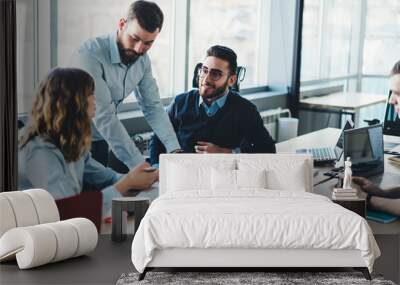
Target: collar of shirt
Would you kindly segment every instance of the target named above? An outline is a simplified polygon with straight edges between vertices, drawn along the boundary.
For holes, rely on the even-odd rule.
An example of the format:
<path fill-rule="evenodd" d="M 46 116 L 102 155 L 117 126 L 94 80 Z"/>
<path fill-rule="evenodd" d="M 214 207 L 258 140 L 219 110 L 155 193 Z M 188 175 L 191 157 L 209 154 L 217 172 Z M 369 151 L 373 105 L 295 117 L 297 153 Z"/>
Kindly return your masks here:
<path fill-rule="evenodd" d="M 215 115 L 219 109 L 220 109 L 225 105 L 228 93 L 229 93 L 229 88 L 224 94 L 224 95 L 216 100 L 209 106 L 204 102 L 200 94 L 199 97 L 199 106 L 203 105 L 204 108 L 207 115 L 207 116 L 211 117 Z"/>
<path fill-rule="evenodd" d="M 117 32 L 113 32 L 115 33 L 110 34 L 109 38 L 110 50 L 110 55 L 111 63 L 113 64 L 117 64 L 122 63 L 120 55 L 119 50 L 117 43 Z"/>

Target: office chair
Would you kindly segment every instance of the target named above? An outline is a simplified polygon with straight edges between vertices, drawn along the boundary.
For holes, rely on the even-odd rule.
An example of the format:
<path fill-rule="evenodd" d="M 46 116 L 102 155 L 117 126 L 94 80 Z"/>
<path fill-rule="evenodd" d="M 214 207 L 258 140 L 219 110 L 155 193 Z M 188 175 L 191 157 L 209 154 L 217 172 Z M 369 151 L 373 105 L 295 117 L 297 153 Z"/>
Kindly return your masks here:
<path fill-rule="evenodd" d="M 233 91 L 239 92 L 240 90 L 240 83 L 244 80 L 246 73 L 246 68 L 242 66 L 239 66 L 238 65 L 236 75 L 237 73 L 237 80 L 233 86 L 229 88 Z M 199 73 L 198 75 L 199 70 L 202 66 L 202 63 L 197 63 L 194 70 L 192 84 L 193 88 L 199 88 Z"/>
<path fill-rule="evenodd" d="M 393 105 L 392 106 L 389 102 L 392 92 L 391 90 L 388 95 L 387 101 L 386 103 L 385 114 L 384 118 L 383 123 L 384 134 L 390 135 L 389 134 L 392 130 L 393 129 L 399 129 L 397 119 L 397 114 Z M 377 124 L 381 123 L 380 122 L 380 120 L 375 118 L 376 119 L 368 120 L 364 120 L 364 122 L 367 122 L 369 126 Z"/>

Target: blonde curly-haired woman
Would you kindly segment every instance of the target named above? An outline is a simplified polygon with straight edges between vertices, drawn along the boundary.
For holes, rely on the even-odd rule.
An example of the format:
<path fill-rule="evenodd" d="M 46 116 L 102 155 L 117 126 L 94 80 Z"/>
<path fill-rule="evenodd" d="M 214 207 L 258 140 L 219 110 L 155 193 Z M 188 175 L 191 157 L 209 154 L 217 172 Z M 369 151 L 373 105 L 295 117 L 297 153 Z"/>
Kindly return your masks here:
<path fill-rule="evenodd" d="M 82 192 L 84 183 L 99 189 L 103 194 L 103 215 L 107 214 L 111 206 L 112 198 L 124 195 L 129 189 L 142 190 L 148 189 L 158 178 L 158 171 L 149 171 L 150 164 L 144 163 L 134 168 L 127 175 L 122 175 L 109 168 L 106 168 L 92 158 L 89 151 L 91 144 L 91 120 L 95 114 L 94 82 L 91 76 L 83 70 L 71 68 L 56 68 L 51 71 L 41 83 L 32 109 L 29 123 L 24 130 L 19 142 L 19 186 L 21 190 L 29 188 L 40 188 L 47 189 L 55 199 L 59 199 L 76 195 Z"/>

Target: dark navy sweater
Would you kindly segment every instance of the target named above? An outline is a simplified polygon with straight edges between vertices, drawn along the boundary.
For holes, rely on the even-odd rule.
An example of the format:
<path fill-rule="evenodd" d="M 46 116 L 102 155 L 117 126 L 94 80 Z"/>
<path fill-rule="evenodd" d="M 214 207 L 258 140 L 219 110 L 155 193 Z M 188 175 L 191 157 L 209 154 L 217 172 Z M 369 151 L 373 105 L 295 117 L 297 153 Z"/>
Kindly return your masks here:
<path fill-rule="evenodd" d="M 194 147 L 198 141 L 203 141 L 212 143 L 220 147 L 235 149 L 239 147 L 242 153 L 276 153 L 275 143 L 266 129 L 255 105 L 235 92 L 229 92 L 224 106 L 212 117 L 208 117 L 204 110 L 203 106 L 199 104 L 199 90 L 194 90 L 177 96 L 168 108 L 167 112 L 178 138 L 181 148 L 188 153 L 195 153 Z M 159 153 L 165 153 L 165 148 L 157 136 L 154 135 L 150 143 L 150 160 L 151 164 L 158 163 Z"/>

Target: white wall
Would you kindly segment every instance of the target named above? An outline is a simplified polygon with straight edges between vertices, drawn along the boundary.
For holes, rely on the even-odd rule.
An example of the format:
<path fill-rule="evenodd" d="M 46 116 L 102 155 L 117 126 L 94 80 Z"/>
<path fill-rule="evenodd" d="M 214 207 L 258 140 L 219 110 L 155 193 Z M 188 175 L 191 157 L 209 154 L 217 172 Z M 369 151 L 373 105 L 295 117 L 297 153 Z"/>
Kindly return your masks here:
<path fill-rule="evenodd" d="M 35 56 L 34 58 L 35 51 L 34 38 L 35 34 L 35 30 L 33 25 L 34 1 L 30 0 L 16 0 L 17 22 L 17 81 L 18 107 L 18 113 L 25 112 L 30 108 L 33 98 L 32 94 L 34 87 L 35 77 L 34 66 Z"/>

